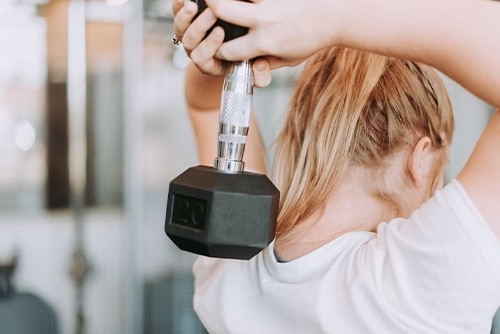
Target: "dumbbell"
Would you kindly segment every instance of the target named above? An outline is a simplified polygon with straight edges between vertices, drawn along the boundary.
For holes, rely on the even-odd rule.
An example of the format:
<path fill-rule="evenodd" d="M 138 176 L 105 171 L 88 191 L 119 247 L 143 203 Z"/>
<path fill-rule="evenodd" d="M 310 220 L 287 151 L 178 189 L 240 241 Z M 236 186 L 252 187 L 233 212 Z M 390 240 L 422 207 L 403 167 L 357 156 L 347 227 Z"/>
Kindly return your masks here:
<path fill-rule="evenodd" d="M 279 203 L 279 192 L 272 182 L 264 175 L 244 171 L 243 155 L 249 126 L 253 99 L 253 75 L 249 60 L 231 65 L 225 78 L 222 93 L 219 124 L 217 154 L 212 167 L 198 166 L 190 168 L 170 182 L 165 227 L 165 232 L 180 249 L 205 256 L 240 259 L 250 259 L 268 245 L 274 239 Z M 225 31 L 225 41 L 244 35 L 249 29 L 218 20 L 214 26 L 221 26 Z M 206 8 L 205 0 L 191 0 L 198 4 L 198 15 Z"/>
<path fill-rule="evenodd" d="M 170 182 L 168 197 L 165 227 L 166 234 L 180 249 L 202 255 L 221 258 L 250 259 L 268 245 L 274 239 L 279 203 L 279 191 L 265 175 L 244 171 L 243 155 L 249 126 L 253 95 L 253 75 L 249 60 L 231 64 L 224 80 L 219 120 L 217 156 L 212 167 L 204 166 L 197 166 L 188 169 Z"/>

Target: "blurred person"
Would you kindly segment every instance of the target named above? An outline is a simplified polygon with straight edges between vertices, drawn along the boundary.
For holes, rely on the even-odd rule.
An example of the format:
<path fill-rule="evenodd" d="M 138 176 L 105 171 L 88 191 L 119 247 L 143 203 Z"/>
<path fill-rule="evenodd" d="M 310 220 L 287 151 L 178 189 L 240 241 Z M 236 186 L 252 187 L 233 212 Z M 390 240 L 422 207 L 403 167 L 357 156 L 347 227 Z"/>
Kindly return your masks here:
<path fill-rule="evenodd" d="M 192 61 L 186 71 L 186 101 L 197 140 L 200 162 L 209 166 L 216 152 L 210 139 L 216 132 L 222 83 L 227 62 L 252 58 L 256 84 L 263 87 L 270 83 L 270 69 L 307 61 L 292 97 L 284 125 L 278 137 L 274 176 L 282 195 L 276 237 L 270 246 L 249 261 L 199 257 L 193 268 L 196 280 L 194 303 L 198 316 L 211 333 L 490 333 L 492 317 L 500 304 L 500 255 L 498 241 L 500 229 L 500 116 L 497 109 L 464 168 L 457 177 L 444 186 L 443 177 L 453 131 L 451 107 L 443 84 L 433 68 L 437 68 L 490 104 L 500 107 L 500 37 L 492 32 L 500 30 L 500 4 L 488 1 L 448 0 L 333 0 L 319 0 L 312 4 L 303 0 L 262 0 L 251 3 L 222 0 L 207 0 L 209 8 L 193 21 L 197 8 L 194 3 L 175 0 L 173 4 L 176 39 L 181 40 Z M 253 171 L 266 173 L 265 148 L 254 123 L 250 130 L 245 157 L 246 165 Z M 224 44 L 224 31 L 217 27 L 204 39 L 207 32 L 217 18 L 249 27 L 247 35 Z"/>

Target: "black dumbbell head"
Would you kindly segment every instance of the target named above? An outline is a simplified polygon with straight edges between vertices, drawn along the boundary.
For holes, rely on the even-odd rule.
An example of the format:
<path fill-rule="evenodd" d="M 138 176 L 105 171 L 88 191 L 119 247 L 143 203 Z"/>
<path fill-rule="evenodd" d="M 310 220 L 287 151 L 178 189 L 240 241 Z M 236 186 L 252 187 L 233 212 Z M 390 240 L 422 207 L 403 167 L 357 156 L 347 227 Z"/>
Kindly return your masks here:
<path fill-rule="evenodd" d="M 213 257 L 241 259 L 250 259 L 268 245 L 274 238 L 279 205 L 279 191 L 265 175 L 245 172 L 239 173 L 225 173 L 206 166 L 199 166 L 190 168 L 170 182 L 168 198 L 165 228 L 165 232 L 178 247 L 184 250 L 203 255 Z"/>

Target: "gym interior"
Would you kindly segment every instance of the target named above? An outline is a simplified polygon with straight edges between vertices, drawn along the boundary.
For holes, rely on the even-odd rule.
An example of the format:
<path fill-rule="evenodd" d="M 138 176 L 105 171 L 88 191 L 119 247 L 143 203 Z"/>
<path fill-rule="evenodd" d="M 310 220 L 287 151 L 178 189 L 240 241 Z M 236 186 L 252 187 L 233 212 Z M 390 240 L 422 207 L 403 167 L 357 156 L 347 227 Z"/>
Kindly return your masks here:
<path fill-rule="evenodd" d="M 183 70 L 189 61 L 181 46 L 173 45 L 171 0 L 2 0 L 0 4 L 0 265 L 0 333 L 37 333 L 120 334 L 155 333 L 192 334 L 205 332 L 192 309 L 192 280 L 191 267 L 196 255 L 179 250 L 164 233 L 166 205 L 170 181 L 187 168 L 197 164 L 197 153 L 183 98 Z M 456 119 L 456 131 L 446 175 L 451 180 L 461 169 L 494 109 L 445 77 Z M 299 68 L 277 70 L 270 87 L 255 90 L 255 111 L 271 163 L 274 143 Z M 467 118 L 466 113 L 473 108 L 484 117 Z"/>

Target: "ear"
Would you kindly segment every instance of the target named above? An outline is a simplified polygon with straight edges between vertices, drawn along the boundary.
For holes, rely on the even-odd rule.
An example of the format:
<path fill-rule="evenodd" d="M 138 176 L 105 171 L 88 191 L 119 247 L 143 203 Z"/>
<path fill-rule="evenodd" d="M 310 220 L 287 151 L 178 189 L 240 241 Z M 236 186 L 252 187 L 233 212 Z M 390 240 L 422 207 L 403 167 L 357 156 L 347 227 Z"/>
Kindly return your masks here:
<path fill-rule="evenodd" d="M 430 173 L 432 169 L 433 165 L 433 156 L 432 143 L 430 137 L 425 136 L 420 138 L 413 148 L 409 155 L 408 159 L 407 168 L 412 181 L 415 187 L 421 187 L 426 184 L 425 179 Z"/>

